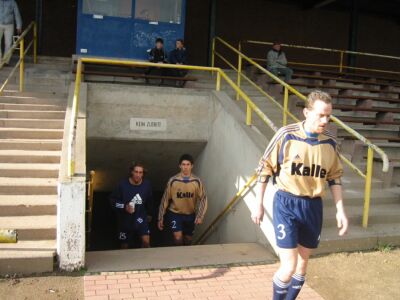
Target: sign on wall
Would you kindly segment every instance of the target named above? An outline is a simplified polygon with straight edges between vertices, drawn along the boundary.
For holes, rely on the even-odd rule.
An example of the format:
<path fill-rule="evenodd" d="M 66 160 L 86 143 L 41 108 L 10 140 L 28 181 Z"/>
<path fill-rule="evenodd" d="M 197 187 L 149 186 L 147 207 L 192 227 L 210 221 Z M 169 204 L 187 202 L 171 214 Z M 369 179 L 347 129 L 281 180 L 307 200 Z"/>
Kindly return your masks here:
<path fill-rule="evenodd" d="M 131 118 L 130 121 L 130 130 L 135 130 L 135 131 L 139 130 L 156 131 L 166 131 L 167 127 L 167 120 L 165 119 L 151 118 Z"/>

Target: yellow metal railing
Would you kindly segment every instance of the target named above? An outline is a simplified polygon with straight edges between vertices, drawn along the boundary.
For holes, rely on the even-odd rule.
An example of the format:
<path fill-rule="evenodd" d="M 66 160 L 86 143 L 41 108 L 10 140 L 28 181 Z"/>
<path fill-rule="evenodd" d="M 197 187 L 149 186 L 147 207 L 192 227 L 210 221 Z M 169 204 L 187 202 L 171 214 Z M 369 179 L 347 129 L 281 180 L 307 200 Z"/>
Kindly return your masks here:
<path fill-rule="evenodd" d="M 345 55 L 365 56 L 370 57 L 394 60 L 400 61 L 400 57 L 395 56 L 385 55 L 363 52 L 325 48 L 306 46 L 286 44 L 282 44 L 282 46 L 289 48 L 309 50 L 330 53 L 338 54 L 339 56 L 338 61 L 340 62 L 337 64 L 322 64 L 299 62 L 289 62 L 289 64 L 307 66 L 324 67 L 338 69 L 339 72 L 343 72 L 344 69 L 360 71 L 365 71 L 383 73 L 396 75 L 400 75 L 400 71 L 392 71 L 379 69 L 367 68 L 348 66 L 344 64 Z M 239 49 L 243 49 L 243 44 L 264 45 L 273 45 L 272 42 L 259 41 L 249 40 L 244 40 L 239 43 Z M 264 62 L 267 60 L 264 58 L 251 58 L 255 61 L 260 61 Z"/>
<path fill-rule="evenodd" d="M 266 125 L 274 131 L 278 129 L 275 125 L 255 104 L 220 68 L 183 65 L 150 63 L 142 61 L 128 60 L 105 59 L 95 58 L 78 58 L 77 69 L 75 83 L 75 87 L 71 112 L 70 124 L 68 140 L 68 177 L 74 176 L 75 172 L 75 161 L 74 157 L 75 137 L 75 131 L 78 113 L 80 89 L 80 84 L 82 80 L 82 64 L 87 63 L 103 65 L 116 65 L 125 66 L 148 67 L 193 70 L 211 72 L 216 73 L 216 91 L 220 91 L 221 87 L 221 80 L 223 79 L 247 104 L 247 110 L 250 115 L 254 111 Z"/>
<path fill-rule="evenodd" d="M 218 57 L 237 72 L 238 72 L 237 81 L 237 86 L 240 88 L 241 83 L 240 78 L 244 78 L 246 80 L 268 99 L 283 111 L 283 125 L 286 125 L 288 116 L 297 122 L 299 121 L 288 109 L 289 92 L 306 102 L 308 98 L 293 87 L 286 83 L 276 76 L 271 73 L 252 59 L 248 57 L 231 45 L 219 37 L 215 37 L 213 43 L 213 51 L 212 55 Z M 361 141 L 368 146 L 368 153 L 366 173 L 362 171 L 349 160 L 345 156 L 341 155 L 341 159 L 358 175 L 365 179 L 364 208 L 363 213 L 362 224 L 365 229 L 368 225 L 369 206 L 371 194 L 372 172 L 372 168 L 374 151 L 380 156 L 383 162 L 382 172 L 387 172 L 389 168 L 389 161 L 385 152 L 353 129 L 345 124 L 339 119 L 332 115 L 330 119 L 357 139 Z M 242 64 L 242 60 L 244 60 L 258 69 L 258 70 L 267 75 L 274 81 L 280 84 L 284 89 L 284 95 L 283 106 L 271 96 L 244 74 L 241 69 Z M 216 49 L 216 43 L 218 42 L 223 45 L 238 55 L 238 67 L 236 67 L 231 63 L 221 54 Z M 246 122 L 249 126 L 251 123 L 251 118 Z M 211 63 L 215 64 L 215 58 L 213 58 Z M 251 117 L 251 111 L 249 114 Z"/>
<path fill-rule="evenodd" d="M 35 22 L 31 22 L 27 28 L 23 31 L 19 37 L 14 43 L 10 49 L 6 52 L 2 61 L 0 64 L 0 69 L 4 67 L 5 62 L 9 60 L 15 50 L 19 48 L 20 53 L 20 57 L 16 65 L 14 66 L 9 75 L 0 88 L 0 94 L 3 92 L 6 86 L 14 75 L 18 67 L 20 71 L 19 78 L 19 90 L 21 93 L 24 89 L 24 77 L 25 65 L 24 61 L 26 55 L 33 45 L 33 59 L 35 64 L 37 61 L 37 27 Z M 33 31 L 33 37 L 30 43 L 25 47 L 25 39 L 30 31 Z"/>
<path fill-rule="evenodd" d="M 257 174 L 254 174 L 245 184 L 236 194 L 226 206 L 210 224 L 194 243 L 195 244 L 203 244 L 205 240 L 206 240 L 216 227 L 216 226 L 222 219 L 234 206 L 242 196 L 251 186 L 255 181 L 257 177 Z"/>

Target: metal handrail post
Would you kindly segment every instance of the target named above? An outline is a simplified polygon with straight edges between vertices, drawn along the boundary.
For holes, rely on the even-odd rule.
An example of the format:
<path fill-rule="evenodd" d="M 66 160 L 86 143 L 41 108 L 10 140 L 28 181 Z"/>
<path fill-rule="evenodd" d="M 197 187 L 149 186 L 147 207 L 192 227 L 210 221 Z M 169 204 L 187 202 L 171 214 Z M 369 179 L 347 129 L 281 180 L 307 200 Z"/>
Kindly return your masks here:
<path fill-rule="evenodd" d="M 34 22 L 33 37 L 34 45 L 33 49 L 34 53 L 34 64 L 38 63 L 37 62 L 37 26 L 36 22 Z"/>
<path fill-rule="evenodd" d="M 369 211 L 371 194 L 372 175 L 373 167 L 373 156 L 374 152 L 372 148 L 373 147 L 368 147 L 367 166 L 366 176 L 365 183 L 364 205 L 363 213 L 362 226 L 365 228 L 369 227 L 368 226 Z"/>
<path fill-rule="evenodd" d="M 247 101 L 246 110 L 246 125 L 250 126 L 251 124 L 252 126 L 252 109 L 249 103 Z"/>
<path fill-rule="evenodd" d="M 238 55 L 238 66 L 237 81 L 237 85 L 240 89 L 241 85 L 242 67 L 242 59 L 241 55 Z M 238 50 L 241 54 L 241 42 L 239 42 L 238 46 Z M 236 100 L 240 100 L 240 96 L 238 92 L 236 95 Z"/>
<path fill-rule="evenodd" d="M 221 75 L 219 71 L 217 72 L 216 85 L 216 91 L 220 91 L 221 87 Z"/>
<path fill-rule="evenodd" d="M 72 106 L 71 113 L 69 133 L 68 148 L 68 158 L 69 160 L 67 173 L 68 177 L 72 177 L 75 173 L 75 166 L 74 151 L 75 129 L 77 120 L 77 116 L 79 104 L 80 87 L 81 77 L 82 65 L 82 61 L 80 58 L 78 61 L 77 68 L 74 93 Z"/>
<path fill-rule="evenodd" d="M 284 98 L 283 105 L 284 103 L 283 112 L 283 126 L 286 126 L 287 124 L 287 120 L 288 104 L 288 98 L 289 92 L 288 94 L 288 89 L 285 85 L 284 90 Z"/>
<path fill-rule="evenodd" d="M 21 39 L 20 44 L 20 74 L 19 87 L 19 91 L 22 92 L 23 92 L 24 86 L 24 55 L 25 57 L 24 50 L 24 39 Z"/>
<path fill-rule="evenodd" d="M 342 51 L 340 53 L 340 57 L 339 70 L 340 74 L 343 70 L 343 64 L 344 52 Z"/>

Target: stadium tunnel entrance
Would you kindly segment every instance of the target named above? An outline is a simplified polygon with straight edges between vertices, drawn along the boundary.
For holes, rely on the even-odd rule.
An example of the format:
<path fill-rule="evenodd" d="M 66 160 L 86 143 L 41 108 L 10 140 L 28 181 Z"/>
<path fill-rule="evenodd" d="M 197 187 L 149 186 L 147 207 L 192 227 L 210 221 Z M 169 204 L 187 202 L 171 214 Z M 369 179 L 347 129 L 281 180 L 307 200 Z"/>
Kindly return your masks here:
<path fill-rule="evenodd" d="M 267 142 L 265 138 L 256 128 L 245 125 L 244 115 L 236 104 L 225 93 L 206 90 L 148 87 L 102 83 L 84 83 L 86 91 L 86 163 L 87 175 L 91 170 L 95 170 L 93 220 L 88 249 L 89 253 L 100 253 L 104 250 L 112 250 L 119 249 L 116 228 L 116 220 L 109 202 L 109 196 L 120 180 L 127 177 L 129 165 L 134 161 L 139 161 L 145 164 L 148 171 L 147 175 L 153 186 L 154 200 L 153 220 L 150 227 L 152 247 L 167 246 L 172 244 L 167 231 L 160 234 L 156 227 L 156 219 L 160 200 L 168 178 L 179 172 L 178 161 L 181 154 L 190 153 L 195 159 L 194 173 L 201 178 L 206 188 L 208 199 L 208 208 L 203 224 L 196 227 L 194 241 L 200 236 L 254 173 L 255 168 Z M 265 228 L 260 228 L 254 225 L 250 217 L 250 211 L 255 202 L 255 191 L 250 189 L 227 216 L 218 225 L 205 242 L 207 244 L 254 243 L 263 249 L 269 245 Z M 92 262 L 100 259 L 92 257 Z"/>
<path fill-rule="evenodd" d="M 110 193 L 117 187 L 119 181 L 128 176 L 128 168 L 132 162 L 140 162 L 144 164 L 147 171 L 146 178 L 150 180 L 153 190 L 153 209 L 149 214 L 152 218 L 150 224 L 151 247 L 170 246 L 169 232 L 160 232 L 157 227 L 157 221 L 158 209 L 160 202 L 166 183 L 171 176 L 179 172 L 178 164 L 178 160 L 181 154 L 186 153 L 191 153 L 196 160 L 204 149 L 207 143 L 202 141 L 196 142 L 189 142 L 139 141 L 95 139 L 89 139 L 87 142 L 87 166 L 89 170 L 95 170 L 94 185 L 93 216 L 91 230 L 88 237 L 88 251 L 105 250 L 112 250 L 119 249 L 119 243 L 117 239 L 117 234 L 116 217 L 114 212 L 111 207 L 109 200 Z M 140 246 L 139 240 L 137 244 L 136 247 Z"/>

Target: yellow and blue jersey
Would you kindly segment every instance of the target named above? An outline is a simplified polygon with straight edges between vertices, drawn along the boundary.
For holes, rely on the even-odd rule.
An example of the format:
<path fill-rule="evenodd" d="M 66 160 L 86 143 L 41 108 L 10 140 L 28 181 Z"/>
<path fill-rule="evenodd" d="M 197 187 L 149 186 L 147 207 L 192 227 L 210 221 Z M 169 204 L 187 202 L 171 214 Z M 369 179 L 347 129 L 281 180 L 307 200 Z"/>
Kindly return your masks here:
<path fill-rule="evenodd" d="M 340 179 L 343 173 L 343 169 L 339 155 L 337 143 L 333 135 L 326 131 L 316 136 L 311 136 L 307 134 L 304 128 L 304 122 L 300 122 L 283 127 L 274 135 L 259 163 L 257 170 L 258 176 L 268 176 L 273 177 L 278 189 L 299 196 L 304 196 L 312 198 L 318 197 L 322 197 L 324 194 L 326 182 L 330 184 L 341 184 Z"/>
<path fill-rule="evenodd" d="M 180 174 L 177 174 L 169 179 L 161 201 L 159 212 L 159 220 L 162 220 L 167 208 L 174 213 L 188 215 L 195 213 L 198 218 L 203 218 L 207 209 L 207 198 L 205 190 L 200 178 L 192 174 L 188 177 L 184 177 Z"/>

